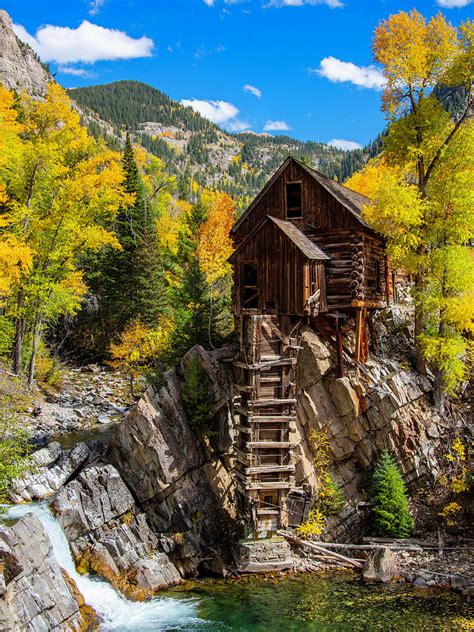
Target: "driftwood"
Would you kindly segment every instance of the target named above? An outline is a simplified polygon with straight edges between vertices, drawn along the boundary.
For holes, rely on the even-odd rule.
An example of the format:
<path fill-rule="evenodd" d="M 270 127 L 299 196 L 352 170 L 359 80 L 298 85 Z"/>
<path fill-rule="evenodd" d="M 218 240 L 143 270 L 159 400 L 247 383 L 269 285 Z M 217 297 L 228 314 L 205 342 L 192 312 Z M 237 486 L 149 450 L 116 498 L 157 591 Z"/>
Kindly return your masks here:
<path fill-rule="evenodd" d="M 362 569 L 364 565 L 361 561 L 350 558 L 330 550 L 322 546 L 303 540 L 292 534 L 289 534 L 283 531 L 277 531 L 277 534 L 282 536 L 286 539 L 300 546 L 312 549 L 320 554 L 339 560 L 339 561 L 358 569 Z"/>
<path fill-rule="evenodd" d="M 374 544 L 348 544 L 344 543 L 322 542 L 316 541 L 315 544 L 332 549 L 342 549 L 358 551 L 372 551 L 380 549 L 389 549 L 395 551 L 404 551 L 421 552 L 423 549 L 419 546 L 405 546 Z"/>

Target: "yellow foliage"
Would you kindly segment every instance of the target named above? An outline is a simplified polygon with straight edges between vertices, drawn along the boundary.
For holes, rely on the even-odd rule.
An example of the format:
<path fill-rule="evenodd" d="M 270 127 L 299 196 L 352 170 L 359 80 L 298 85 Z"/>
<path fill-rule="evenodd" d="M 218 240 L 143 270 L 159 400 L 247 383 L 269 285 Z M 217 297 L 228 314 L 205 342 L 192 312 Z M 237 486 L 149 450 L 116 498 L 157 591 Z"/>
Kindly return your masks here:
<path fill-rule="evenodd" d="M 416 90 L 421 90 L 441 84 L 450 84 L 449 72 L 461 50 L 456 29 L 439 13 L 428 22 L 422 14 L 414 9 L 409 13 L 402 11 L 381 22 L 375 31 L 373 45 L 375 59 L 382 64 L 387 84 L 383 99 L 385 111 L 395 115 L 406 99 L 413 95 Z"/>
<path fill-rule="evenodd" d="M 452 502 L 447 505 L 444 508 L 439 514 L 445 521 L 448 526 L 454 526 L 456 523 L 456 517 L 458 513 L 463 509 L 457 502 Z"/>
<path fill-rule="evenodd" d="M 312 509 L 309 513 L 307 518 L 305 522 L 300 525 L 296 529 L 299 535 L 303 538 L 312 538 L 321 535 L 324 530 L 325 524 L 325 518 L 319 509 Z"/>
<path fill-rule="evenodd" d="M 178 239 L 179 233 L 183 220 L 192 208 L 191 204 L 183 200 L 172 200 L 172 203 L 164 209 L 156 221 L 158 237 L 161 245 L 164 249 L 168 250 L 171 254 L 176 255 L 178 250 Z"/>
<path fill-rule="evenodd" d="M 133 382 L 148 366 L 149 361 L 153 358 L 158 356 L 168 347 L 171 329 L 168 323 L 163 323 L 162 326 L 155 328 L 149 328 L 139 321 L 135 320 L 123 331 L 117 343 L 112 343 L 109 347 L 109 352 L 112 358 L 109 363 L 113 367 L 117 369 L 122 370 L 128 374 L 130 378 L 131 389 L 133 394 Z"/>
<path fill-rule="evenodd" d="M 235 204 L 229 194 L 217 192 L 204 192 L 203 197 L 203 203 L 208 204 L 209 209 L 206 221 L 201 225 L 198 243 L 198 255 L 202 269 L 206 276 L 208 282 L 211 286 L 219 279 L 230 273 L 230 265 L 228 259 L 233 251 L 233 245 L 230 235 L 230 230 L 235 220 Z"/>
<path fill-rule="evenodd" d="M 469 487 L 468 482 L 468 470 L 465 464 L 467 457 L 467 449 L 460 437 L 456 437 L 451 447 L 451 450 L 444 455 L 447 464 L 446 473 L 438 478 L 439 485 L 443 487 L 447 487 L 454 493 L 459 494 L 468 491 Z"/>
<path fill-rule="evenodd" d="M 459 437 L 457 437 L 453 443 L 452 448 L 452 450 L 462 462 L 466 460 L 466 449 L 464 445 Z"/>
<path fill-rule="evenodd" d="M 111 151 L 101 142 L 88 135 L 64 90 L 58 84 L 50 83 L 45 101 L 38 101 L 25 94 L 21 95 L 19 106 L 22 110 L 21 127 L 10 109 L 14 98 L 2 88 L 0 92 L 0 143 L 9 142 L 8 166 L 0 159 L 1 198 L 6 201 L 6 210 L 0 220 L 0 267 L 3 271 L 1 293 L 10 291 L 13 283 L 20 283 L 30 302 L 47 317 L 75 310 L 86 290 L 82 278 L 75 268 L 78 257 L 86 250 L 96 250 L 106 245 L 119 246 L 114 234 L 109 228 L 118 208 L 131 202 L 131 197 L 122 190 L 123 173 L 119 154 Z"/>
<path fill-rule="evenodd" d="M 2 305 L 2 301 L 8 296 L 14 284 L 18 283 L 22 276 L 28 272 L 32 264 L 32 253 L 30 247 L 13 235 L 1 235 L 1 227 L 0 230 L 0 306 Z"/>

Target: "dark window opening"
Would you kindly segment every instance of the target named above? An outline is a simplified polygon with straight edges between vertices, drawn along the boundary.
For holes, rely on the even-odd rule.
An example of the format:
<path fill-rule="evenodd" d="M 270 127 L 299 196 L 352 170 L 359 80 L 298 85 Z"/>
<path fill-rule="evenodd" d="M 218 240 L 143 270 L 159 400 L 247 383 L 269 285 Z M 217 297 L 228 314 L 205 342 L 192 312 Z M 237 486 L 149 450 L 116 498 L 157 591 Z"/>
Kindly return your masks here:
<path fill-rule="evenodd" d="M 267 300 L 266 303 L 266 309 L 268 312 L 272 312 L 276 311 L 276 301 L 272 300 Z"/>
<path fill-rule="evenodd" d="M 288 218 L 299 218 L 303 216 L 302 205 L 302 187 L 300 182 L 293 182 L 291 183 L 286 183 L 286 214 Z"/>
<path fill-rule="evenodd" d="M 249 264 L 243 264 L 242 271 L 242 308 L 247 309 L 258 309 L 258 276 L 256 264 Z"/>

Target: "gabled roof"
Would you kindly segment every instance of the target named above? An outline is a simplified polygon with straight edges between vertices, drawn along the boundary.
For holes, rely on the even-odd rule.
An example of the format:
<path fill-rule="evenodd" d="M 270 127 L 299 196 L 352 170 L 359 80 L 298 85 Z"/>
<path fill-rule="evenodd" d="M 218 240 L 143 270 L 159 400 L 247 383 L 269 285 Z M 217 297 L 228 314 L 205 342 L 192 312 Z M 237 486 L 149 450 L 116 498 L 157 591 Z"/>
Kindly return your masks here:
<path fill-rule="evenodd" d="M 267 218 L 277 225 L 283 233 L 295 244 L 308 259 L 328 260 L 329 258 L 323 250 L 315 244 L 291 222 L 270 216 Z"/>
<path fill-rule="evenodd" d="M 290 163 L 292 161 L 296 163 L 302 168 L 345 207 L 364 227 L 371 228 L 369 224 L 362 218 L 363 207 L 371 202 L 370 199 L 334 181 L 290 156 L 280 166 L 267 183 L 255 198 L 247 209 L 233 226 L 230 232 L 235 232 L 238 228 L 248 216 L 267 191 Z"/>
<path fill-rule="evenodd" d="M 232 260 L 237 252 L 251 240 L 261 229 L 266 223 L 270 221 L 276 225 L 308 259 L 315 260 L 329 260 L 330 258 L 322 249 L 315 244 L 291 222 L 283 220 L 267 215 L 242 242 L 236 249 L 229 259 Z"/>

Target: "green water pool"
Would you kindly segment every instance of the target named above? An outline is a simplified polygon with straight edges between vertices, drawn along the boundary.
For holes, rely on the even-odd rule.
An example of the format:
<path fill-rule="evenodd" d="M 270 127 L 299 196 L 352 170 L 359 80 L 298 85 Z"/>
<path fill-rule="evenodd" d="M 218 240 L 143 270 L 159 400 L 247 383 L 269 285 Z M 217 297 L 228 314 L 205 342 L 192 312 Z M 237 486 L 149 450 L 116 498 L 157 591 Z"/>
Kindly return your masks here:
<path fill-rule="evenodd" d="M 167 592 L 171 596 L 195 597 L 197 604 L 197 614 L 201 622 L 198 629 L 211 632 L 220 631 L 262 632 L 297 631 L 437 631 L 474 630 L 474 607 L 454 593 L 437 589 L 423 590 L 405 585 L 383 586 L 368 586 L 353 577 L 339 576 L 302 575 L 288 578 L 245 578 L 235 581 L 207 580 Z"/>

